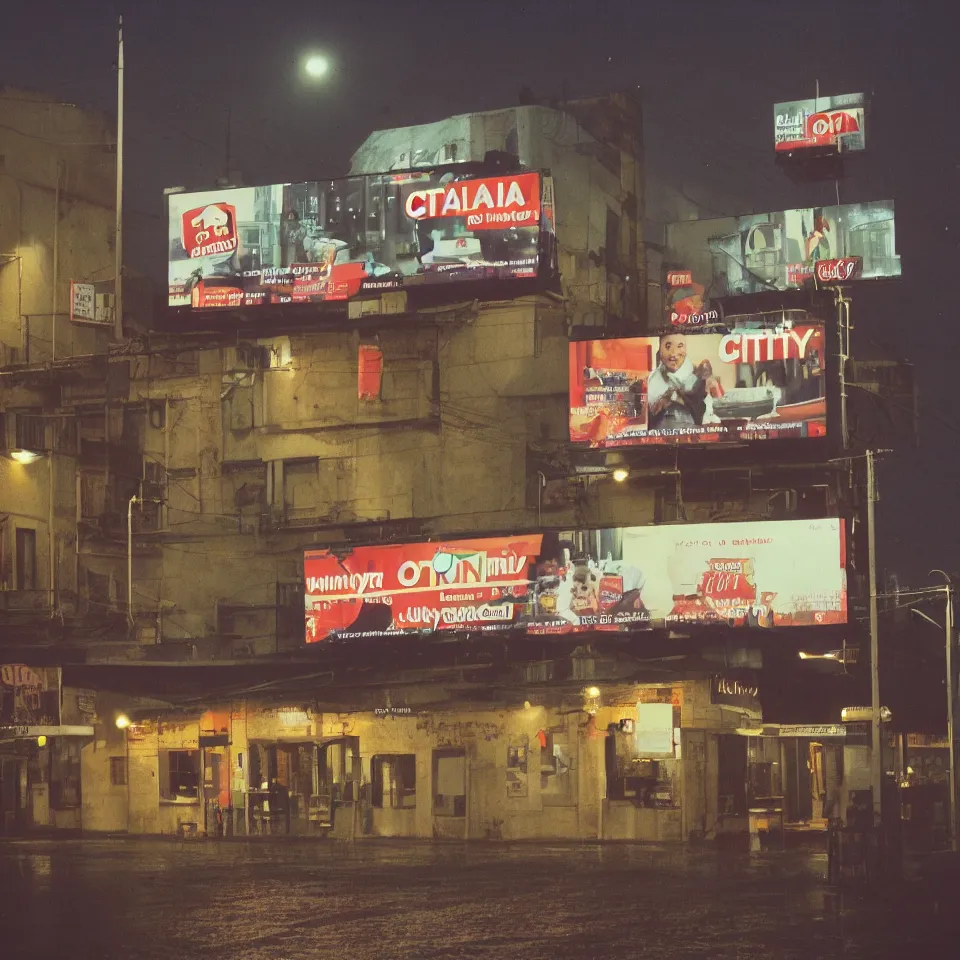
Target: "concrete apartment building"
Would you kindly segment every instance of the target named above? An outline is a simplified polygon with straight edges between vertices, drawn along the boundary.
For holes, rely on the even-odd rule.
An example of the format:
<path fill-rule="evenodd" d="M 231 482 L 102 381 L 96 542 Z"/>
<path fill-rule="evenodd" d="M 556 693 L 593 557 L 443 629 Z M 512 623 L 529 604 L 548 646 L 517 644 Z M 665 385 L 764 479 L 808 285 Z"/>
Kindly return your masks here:
<path fill-rule="evenodd" d="M 574 452 L 570 449 L 568 364 L 570 339 L 648 333 L 663 317 L 664 218 L 697 216 L 689 197 L 645 184 L 640 106 L 626 96 L 559 106 L 532 104 L 371 135 L 353 156 L 352 176 L 438 166 L 545 171 L 552 182 L 556 244 L 544 282 L 489 287 L 481 297 L 466 282 L 417 298 L 390 292 L 306 311 L 172 313 L 162 324 L 129 317 L 123 344 L 63 319 L 56 356 L 44 355 L 22 322 L 77 278 L 98 281 L 111 258 L 110 149 L 89 145 L 90 172 L 49 177 L 40 188 L 7 176 L 8 196 L 49 200 L 30 237 L 47 252 L 28 271 L 27 234 L 1 234 L 0 308 L 9 347 L 0 385 L 8 451 L 37 456 L 0 459 L 4 641 L 20 662 L 38 662 L 37 636 L 56 647 L 41 654 L 63 668 L 60 723 L 84 732 L 11 754 L 4 790 L 11 823 L 144 833 L 276 831 L 361 836 L 683 839 L 745 829 L 747 766 L 760 772 L 753 793 L 776 793 L 777 748 L 760 739 L 761 702 L 749 678 L 764 662 L 756 643 L 725 634 L 707 642 L 662 632 L 620 660 L 606 654 L 602 635 L 550 644 L 459 644 L 375 650 L 304 643 L 304 551 L 531 531 L 834 516 L 844 508 L 840 473 L 757 452 L 716 452 L 710 464 L 671 450 Z M 34 789 L 68 775 L 50 758 L 65 751 L 81 789 L 45 808 Z M 658 749 L 637 745 L 642 707 L 660 707 Z M 58 223 L 55 244 L 53 208 L 85 190 L 100 198 Z M 375 389 L 358 388 L 367 349 L 380 359 Z M 97 212 L 101 238 L 69 240 Z M 70 241 L 77 251 L 53 269 L 53 250 Z M 92 125 L 82 140 L 110 139 Z M 630 468 L 627 483 L 612 478 L 616 467 Z M 29 152 L 15 167 L 26 178 Z"/>

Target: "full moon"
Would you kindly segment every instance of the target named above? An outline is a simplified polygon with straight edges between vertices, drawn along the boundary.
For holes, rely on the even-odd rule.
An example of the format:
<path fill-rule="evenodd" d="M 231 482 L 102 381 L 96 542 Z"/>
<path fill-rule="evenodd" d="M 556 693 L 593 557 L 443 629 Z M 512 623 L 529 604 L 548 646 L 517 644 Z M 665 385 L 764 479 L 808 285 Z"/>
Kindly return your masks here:
<path fill-rule="evenodd" d="M 323 77 L 329 71 L 329 63 L 326 57 L 319 55 L 311 55 L 305 62 L 305 68 L 306 72 L 310 77 L 317 78 Z"/>

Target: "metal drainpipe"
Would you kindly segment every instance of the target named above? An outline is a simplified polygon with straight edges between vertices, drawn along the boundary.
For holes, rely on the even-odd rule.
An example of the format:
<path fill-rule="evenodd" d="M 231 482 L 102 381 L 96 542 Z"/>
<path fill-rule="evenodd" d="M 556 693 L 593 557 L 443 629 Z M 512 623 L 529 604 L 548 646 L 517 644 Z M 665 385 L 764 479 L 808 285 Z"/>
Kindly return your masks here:
<path fill-rule="evenodd" d="M 58 160 L 56 176 L 52 261 L 51 323 L 51 361 L 56 360 L 57 333 L 57 299 L 59 276 L 59 228 L 61 184 L 64 165 L 62 160 Z"/>
<path fill-rule="evenodd" d="M 52 448 L 47 455 L 49 472 L 48 479 L 49 494 L 48 499 L 48 573 L 49 581 L 48 585 L 49 597 L 50 619 L 54 618 L 56 611 L 56 595 L 55 578 L 56 568 L 55 545 L 55 486 L 54 453 Z"/>
<path fill-rule="evenodd" d="M 134 623 L 132 587 L 133 583 L 132 546 L 132 519 L 133 507 L 135 503 L 139 502 L 139 497 L 135 494 L 128 500 L 127 523 L 127 576 L 128 598 L 127 607 L 128 623 L 131 627 Z"/>

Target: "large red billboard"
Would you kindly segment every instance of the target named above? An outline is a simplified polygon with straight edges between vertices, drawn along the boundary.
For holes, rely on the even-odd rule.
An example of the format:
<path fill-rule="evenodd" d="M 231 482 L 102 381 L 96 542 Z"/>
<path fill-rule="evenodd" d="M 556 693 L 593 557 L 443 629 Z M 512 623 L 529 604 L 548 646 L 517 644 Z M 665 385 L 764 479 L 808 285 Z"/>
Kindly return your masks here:
<path fill-rule="evenodd" d="M 304 557 L 306 642 L 415 634 L 517 630 L 533 635 L 560 635 L 598 630 L 619 632 L 682 623 L 756 627 L 800 626 L 847 622 L 844 534 L 842 520 L 830 519 L 636 527 L 361 547 L 340 558 L 329 550 L 308 551 Z"/>
<path fill-rule="evenodd" d="M 740 330 L 725 334 L 688 333 L 681 329 L 661 336 L 575 342 L 569 347 L 570 433 L 572 442 L 607 448 L 670 443 L 709 443 L 726 441 L 821 437 L 826 434 L 826 400 L 824 327 L 820 325 L 797 326 L 782 329 Z"/>
<path fill-rule="evenodd" d="M 428 284 L 483 279 L 535 278 L 552 260 L 554 221 L 552 182 L 535 171 L 483 177 L 454 168 L 255 187 L 245 187 L 169 195 L 168 305 L 201 308 L 236 308 L 272 304 L 335 301 Z"/>

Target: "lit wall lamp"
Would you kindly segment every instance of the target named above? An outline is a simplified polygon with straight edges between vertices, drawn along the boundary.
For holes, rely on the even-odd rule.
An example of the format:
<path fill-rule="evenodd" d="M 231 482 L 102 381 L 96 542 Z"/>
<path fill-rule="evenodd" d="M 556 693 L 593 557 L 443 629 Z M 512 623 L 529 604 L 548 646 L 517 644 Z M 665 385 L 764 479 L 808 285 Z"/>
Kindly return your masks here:
<path fill-rule="evenodd" d="M 131 724 L 129 717 L 122 713 L 116 717 L 115 724 L 118 729 L 123 730 L 128 728 Z"/>
<path fill-rule="evenodd" d="M 25 449 L 14 449 L 9 452 L 10 459 L 22 464 L 30 464 L 42 458 L 44 454 Z"/>
<path fill-rule="evenodd" d="M 612 477 L 615 482 L 621 483 L 625 481 L 629 478 L 629 470 L 624 467 L 620 467 L 613 470 Z"/>
<path fill-rule="evenodd" d="M 584 689 L 583 694 L 584 707 L 583 708 L 585 712 L 591 715 L 595 715 L 598 711 L 601 705 L 601 693 L 598 687 L 591 686 Z"/>

